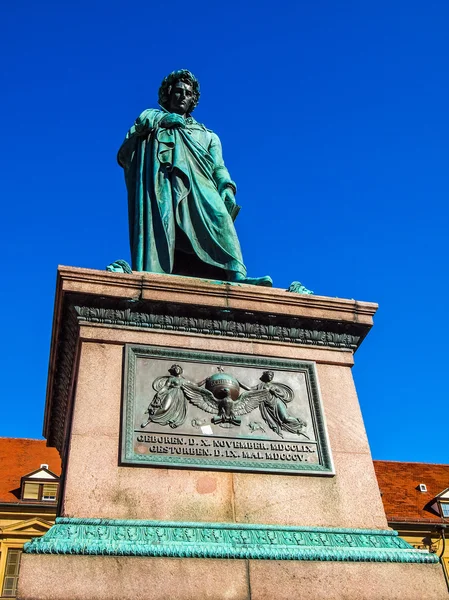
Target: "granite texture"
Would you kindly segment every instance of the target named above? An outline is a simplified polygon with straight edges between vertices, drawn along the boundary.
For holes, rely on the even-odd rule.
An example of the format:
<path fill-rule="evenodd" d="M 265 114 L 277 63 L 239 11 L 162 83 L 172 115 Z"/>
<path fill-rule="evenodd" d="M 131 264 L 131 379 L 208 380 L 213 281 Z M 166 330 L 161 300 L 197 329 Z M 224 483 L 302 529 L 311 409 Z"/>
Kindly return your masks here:
<path fill-rule="evenodd" d="M 66 480 L 61 514 L 74 517 L 133 518 L 161 520 L 202 520 L 212 522 L 248 522 L 315 526 L 383 528 L 387 526 L 371 463 L 371 458 L 350 368 L 353 362 L 353 352 L 345 349 L 304 346 L 266 340 L 253 340 L 166 331 L 139 330 L 123 326 L 82 322 L 79 328 L 81 347 L 76 392 L 73 402 L 72 427 L 65 472 Z M 331 447 L 337 472 L 335 477 L 290 476 L 155 468 L 132 468 L 119 465 L 120 426 L 123 348 L 125 343 L 137 343 L 150 345 L 316 361 Z M 260 289 L 253 286 L 217 285 L 206 281 L 146 274 L 130 275 L 60 268 L 59 294 L 82 292 L 114 295 L 119 284 L 123 282 L 123 294 L 131 295 L 139 286 L 155 299 L 168 302 L 216 302 L 224 298 L 228 306 L 245 301 L 249 310 L 261 310 L 265 303 L 277 302 L 277 310 L 312 318 L 321 317 L 353 320 L 356 314 L 369 328 L 376 305 L 344 300 L 289 294 L 280 290 Z M 81 480 L 87 482 L 86 488 L 79 486 Z"/>
<path fill-rule="evenodd" d="M 334 453 L 335 477 L 331 478 L 299 476 L 287 476 L 273 475 L 268 478 L 258 474 L 235 473 L 233 477 L 236 521 L 247 523 L 262 523 L 327 527 L 345 527 L 388 528 L 381 502 L 379 491 L 372 482 L 372 463 L 369 455 L 357 454 Z"/>
<path fill-rule="evenodd" d="M 200 514 L 205 521 L 246 522 L 317 526 L 387 528 L 352 378 L 350 368 L 333 365 L 318 365 L 318 374 L 337 475 L 330 478 L 299 476 L 267 476 L 263 474 L 246 474 L 124 467 L 119 465 L 119 434 L 123 349 L 120 345 L 85 341 L 81 348 L 78 383 L 73 409 L 72 432 L 66 470 L 66 484 L 63 502 L 63 515 L 78 517 L 128 518 L 196 520 Z M 210 479 L 207 488 L 214 480 L 214 492 L 204 493 L 203 478 L 206 474 Z M 182 342 L 182 337 L 170 334 L 171 345 Z M 88 482 L 88 492 L 78 484 L 81 479 Z M 340 411 L 342 404 L 348 417 Z M 359 500 L 353 503 L 354 493 Z"/>
<path fill-rule="evenodd" d="M 447 591 L 440 565 L 409 564 L 281 561 L 115 557 L 23 555 L 17 600 L 288 600 L 304 598 L 308 600 L 413 600 L 447 600 Z"/>
<path fill-rule="evenodd" d="M 346 366 L 353 367 L 354 361 L 353 351 L 345 349 L 297 346 L 288 343 L 267 341 L 259 342 L 246 339 L 214 337 L 209 337 L 199 334 L 166 331 L 162 332 L 154 330 L 142 330 L 120 327 L 108 328 L 103 325 L 92 323 L 82 323 L 80 329 L 80 339 L 84 341 L 94 341 L 107 344 L 113 343 L 124 344 L 144 344 L 167 347 L 178 347 L 188 349 L 199 349 L 207 351 L 224 352 L 266 356 L 270 357 L 312 361 L 324 364 Z"/>
<path fill-rule="evenodd" d="M 233 520 L 232 477 L 230 473 L 181 470 L 158 468 L 118 467 L 118 438 L 87 436 L 72 436 L 69 462 L 67 470 L 67 483 L 63 506 L 63 515 L 79 517 L 133 519 L 161 519 L 219 521 L 229 522 Z M 204 488 L 204 477 L 209 474 L 207 485 L 208 493 Z M 78 481 L 83 481 L 83 486 L 79 485 Z"/>
<path fill-rule="evenodd" d="M 246 600 L 250 599 L 247 574 L 248 564 L 241 560 L 195 559 L 116 557 L 65 556 L 23 555 L 17 600 Z"/>
<path fill-rule="evenodd" d="M 71 437 L 66 472 L 66 482 L 62 506 L 62 515 L 85 517 L 194 520 L 200 518 L 211 521 L 228 521 L 233 519 L 232 478 L 231 473 L 210 473 L 199 471 L 119 467 L 119 436 L 122 366 L 123 347 L 111 344 L 83 343 L 81 353 L 79 372 L 79 383 L 74 404 Z"/>
<path fill-rule="evenodd" d="M 320 600 L 447 600 L 447 590 L 440 565 L 433 565 L 354 563 L 328 563 L 312 562 L 302 563 L 271 561 L 250 561 L 249 574 L 251 585 L 251 593 L 250 600 L 291 600 L 295 599 Z"/>

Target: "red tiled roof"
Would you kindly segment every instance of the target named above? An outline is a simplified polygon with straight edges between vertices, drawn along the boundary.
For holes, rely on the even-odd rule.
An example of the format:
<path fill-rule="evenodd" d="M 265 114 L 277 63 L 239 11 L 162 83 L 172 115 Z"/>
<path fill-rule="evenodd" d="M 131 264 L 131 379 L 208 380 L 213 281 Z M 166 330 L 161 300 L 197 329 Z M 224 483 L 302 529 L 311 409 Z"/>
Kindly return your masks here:
<path fill-rule="evenodd" d="M 380 461 L 373 461 L 388 522 L 449 522 L 449 520 L 436 515 L 428 506 L 434 498 L 449 486 L 449 465 L 439 464 Z M 425 484 L 428 492 L 421 492 L 418 488 L 419 484 Z"/>
<path fill-rule="evenodd" d="M 7 502 L 16 503 L 20 501 L 14 491 L 20 488 L 21 477 L 36 470 L 38 470 L 41 464 L 48 464 L 49 470 L 59 476 L 61 472 L 61 462 L 58 451 L 54 448 L 46 447 L 46 440 L 41 440 L 18 438 L 4 438 L 0 437 L 0 502 Z"/>

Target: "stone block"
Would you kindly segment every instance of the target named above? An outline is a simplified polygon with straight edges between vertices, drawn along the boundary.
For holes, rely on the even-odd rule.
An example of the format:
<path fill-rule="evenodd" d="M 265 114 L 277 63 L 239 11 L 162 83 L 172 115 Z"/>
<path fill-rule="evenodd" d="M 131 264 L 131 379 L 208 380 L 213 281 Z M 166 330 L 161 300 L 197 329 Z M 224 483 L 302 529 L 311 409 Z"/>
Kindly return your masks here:
<path fill-rule="evenodd" d="M 125 557 L 61 556 L 23 555 L 17 600 L 250 600 L 246 561 L 240 560 L 192 559 Z"/>
<path fill-rule="evenodd" d="M 336 562 L 256 561 L 252 560 L 249 567 L 251 587 L 251 600 L 290 600 L 298 598 L 312 600 L 446 600 L 447 591 L 440 565 L 399 564 L 395 563 L 362 563 Z"/>

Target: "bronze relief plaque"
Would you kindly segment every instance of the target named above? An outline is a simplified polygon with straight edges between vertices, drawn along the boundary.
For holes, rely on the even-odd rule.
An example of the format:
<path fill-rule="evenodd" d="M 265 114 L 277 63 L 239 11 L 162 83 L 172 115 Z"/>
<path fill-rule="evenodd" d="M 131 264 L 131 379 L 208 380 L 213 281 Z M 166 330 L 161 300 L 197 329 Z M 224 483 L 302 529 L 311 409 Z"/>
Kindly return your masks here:
<path fill-rule="evenodd" d="M 228 354 L 132 345 L 126 345 L 125 358 L 121 464 L 242 471 L 330 475 L 334 474 L 314 362 Z"/>

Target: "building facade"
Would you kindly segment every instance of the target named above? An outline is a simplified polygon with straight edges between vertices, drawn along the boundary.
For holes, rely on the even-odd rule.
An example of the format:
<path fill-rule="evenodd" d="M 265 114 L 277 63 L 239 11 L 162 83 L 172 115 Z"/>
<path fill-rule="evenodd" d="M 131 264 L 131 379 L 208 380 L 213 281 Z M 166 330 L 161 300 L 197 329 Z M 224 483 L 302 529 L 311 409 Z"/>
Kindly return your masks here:
<path fill-rule="evenodd" d="M 22 551 L 24 544 L 33 538 L 45 534 L 55 521 L 59 488 L 59 478 L 61 471 L 61 461 L 56 449 L 47 447 L 45 440 L 38 440 L 18 438 L 0 438 L 0 598 L 15 598 Z"/>
<path fill-rule="evenodd" d="M 385 461 L 373 461 L 389 526 L 398 531 L 399 535 L 417 549 L 427 549 L 440 556 L 442 566 L 449 590 L 449 494 L 449 465 L 438 464 Z"/>

